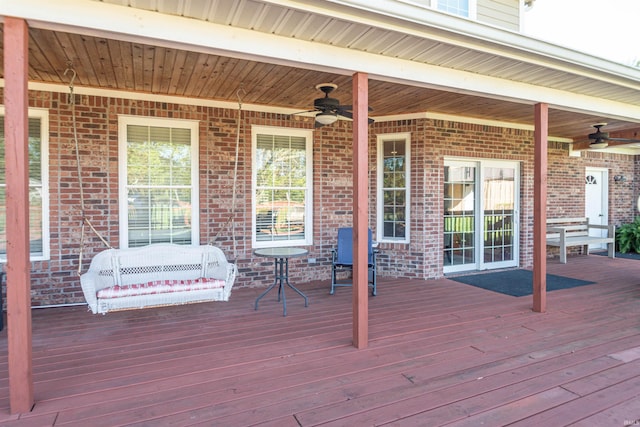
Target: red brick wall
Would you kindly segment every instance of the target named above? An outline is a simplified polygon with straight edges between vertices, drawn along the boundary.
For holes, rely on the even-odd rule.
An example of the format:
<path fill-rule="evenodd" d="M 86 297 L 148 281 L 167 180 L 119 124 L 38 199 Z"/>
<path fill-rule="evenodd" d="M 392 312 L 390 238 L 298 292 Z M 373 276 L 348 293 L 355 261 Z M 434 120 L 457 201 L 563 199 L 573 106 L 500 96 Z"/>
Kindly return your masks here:
<path fill-rule="evenodd" d="M 200 241 L 221 247 L 229 259 L 237 263 L 240 271 L 236 286 L 264 286 L 272 281 L 272 262 L 252 255 L 251 238 L 251 125 L 314 128 L 310 118 L 242 111 L 236 187 L 236 207 L 232 210 L 238 110 L 232 110 L 158 102 L 76 95 L 76 110 L 87 218 L 113 247 L 119 247 L 118 212 L 118 114 L 198 120 L 200 127 Z M 407 244 L 383 244 L 379 262 L 379 275 L 421 278 L 442 277 L 443 220 L 443 167 L 445 158 L 497 159 L 517 161 L 521 163 L 520 236 L 520 266 L 532 267 L 533 133 L 528 131 L 440 120 L 420 119 L 375 123 L 370 128 L 370 225 L 375 231 L 376 205 L 376 135 L 383 133 L 411 132 L 411 242 Z M 84 302 L 77 275 L 82 224 L 79 184 L 73 138 L 72 116 L 66 93 L 32 92 L 30 96 L 30 106 L 49 109 L 50 133 L 49 163 L 51 259 L 33 263 L 32 292 L 34 306 Z M 329 278 L 331 249 L 335 244 L 337 227 L 351 224 L 352 208 L 352 138 L 350 122 L 341 121 L 314 131 L 313 161 L 314 199 L 314 243 L 308 256 L 317 260 L 317 264 L 308 264 L 306 259 L 291 260 L 291 275 L 294 282 Z M 548 216 L 584 215 L 584 171 L 587 166 L 609 168 L 610 222 L 618 224 L 634 219 L 636 199 L 640 191 L 634 179 L 640 163 L 629 156 L 589 152 L 579 157 L 569 157 L 567 144 L 549 143 Z M 95 253 L 105 248 L 100 239 L 87 229 L 85 233 L 84 272 Z M 625 175 L 626 182 L 613 183 L 613 175 Z"/>

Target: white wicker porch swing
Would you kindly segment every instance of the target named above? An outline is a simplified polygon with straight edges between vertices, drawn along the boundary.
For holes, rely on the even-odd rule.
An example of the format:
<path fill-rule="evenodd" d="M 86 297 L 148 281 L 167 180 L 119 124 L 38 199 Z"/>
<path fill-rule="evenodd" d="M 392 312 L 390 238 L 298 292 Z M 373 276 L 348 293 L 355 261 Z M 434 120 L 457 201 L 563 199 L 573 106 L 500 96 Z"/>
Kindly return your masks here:
<path fill-rule="evenodd" d="M 77 272 L 79 276 L 84 296 L 90 310 L 95 314 L 123 310 L 210 301 L 228 301 L 237 273 L 237 268 L 235 264 L 228 262 L 222 250 L 211 245 L 189 246 L 166 243 L 158 243 L 136 248 L 118 249 L 113 248 L 94 226 L 86 214 L 86 207 L 82 169 L 78 138 L 74 90 L 75 70 L 69 65 L 63 75 L 71 74 L 69 100 L 71 108 L 73 135 L 76 157 L 82 220 Z M 87 273 L 82 274 L 86 227 L 90 228 L 107 248 L 93 257 Z M 240 102 L 233 189 L 232 216 L 235 211 L 235 190 L 237 179 L 237 173 L 241 110 Z M 231 226 L 235 254 L 236 250 L 235 233 L 235 225 Z M 228 223 L 233 223 L 231 217 Z"/>

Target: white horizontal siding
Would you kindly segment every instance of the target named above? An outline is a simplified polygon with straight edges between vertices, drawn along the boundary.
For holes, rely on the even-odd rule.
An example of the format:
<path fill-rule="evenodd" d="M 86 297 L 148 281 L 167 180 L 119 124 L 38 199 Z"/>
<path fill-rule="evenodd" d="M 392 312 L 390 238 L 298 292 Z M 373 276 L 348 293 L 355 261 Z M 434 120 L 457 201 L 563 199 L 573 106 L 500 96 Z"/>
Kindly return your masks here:
<path fill-rule="evenodd" d="M 519 31 L 519 0 L 478 0 L 477 11 L 477 21 L 515 31 Z"/>

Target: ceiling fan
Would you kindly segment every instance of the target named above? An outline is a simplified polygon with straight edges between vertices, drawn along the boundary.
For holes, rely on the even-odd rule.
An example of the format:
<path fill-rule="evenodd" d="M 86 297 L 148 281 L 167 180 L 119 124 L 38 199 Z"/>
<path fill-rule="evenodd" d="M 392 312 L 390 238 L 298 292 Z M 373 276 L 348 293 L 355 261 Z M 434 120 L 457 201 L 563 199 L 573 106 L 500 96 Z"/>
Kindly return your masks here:
<path fill-rule="evenodd" d="M 590 144 L 589 148 L 596 149 L 602 149 L 608 147 L 609 144 L 608 141 L 613 141 L 627 143 L 640 143 L 640 139 L 622 138 L 610 137 L 608 132 L 604 132 L 600 129 L 608 124 L 606 123 L 597 123 L 592 126 L 597 130 L 594 132 L 589 134 L 588 138 L 593 141 Z"/>
<path fill-rule="evenodd" d="M 325 96 L 314 100 L 314 109 L 302 112 L 302 113 L 317 112 L 315 119 L 315 126 L 316 128 L 334 123 L 338 118 L 338 116 L 344 117 L 349 119 L 353 119 L 352 109 L 352 105 L 341 105 L 338 99 L 329 97 L 329 94 L 338 87 L 336 84 L 330 83 L 322 83 L 315 86 L 315 88 L 323 92 Z M 373 123 L 373 119 L 368 119 L 369 124 Z M 372 111 L 370 107 L 368 111 Z"/>

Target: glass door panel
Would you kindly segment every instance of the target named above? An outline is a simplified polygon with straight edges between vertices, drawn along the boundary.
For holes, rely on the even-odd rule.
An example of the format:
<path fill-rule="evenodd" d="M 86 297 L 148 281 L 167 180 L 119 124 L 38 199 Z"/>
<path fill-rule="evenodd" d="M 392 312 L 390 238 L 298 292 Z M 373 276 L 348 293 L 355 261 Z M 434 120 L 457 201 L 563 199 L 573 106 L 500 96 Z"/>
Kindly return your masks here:
<path fill-rule="evenodd" d="M 495 165 L 483 167 L 482 175 L 483 189 L 483 264 L 503 263 L 515 260 L 515 250 L 514 246 L 515 236 L 515 212 L 516 168 L 512 166 Z"/>
<path fill-rule="evenodd" d="M 444 262 L 445 270 L 458 271 L 476 268 L 476 218 L 475 214 L 476 198 L 476 174 L 477 168 L 472 164 L 457 164 L 453 163 L 445 166 L 444 199 Z"/>

